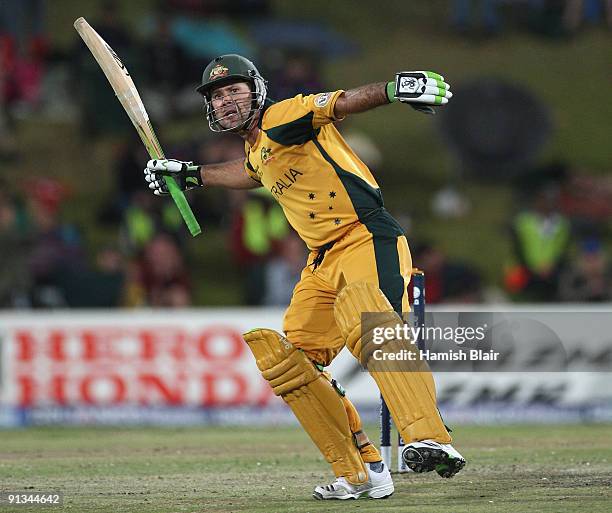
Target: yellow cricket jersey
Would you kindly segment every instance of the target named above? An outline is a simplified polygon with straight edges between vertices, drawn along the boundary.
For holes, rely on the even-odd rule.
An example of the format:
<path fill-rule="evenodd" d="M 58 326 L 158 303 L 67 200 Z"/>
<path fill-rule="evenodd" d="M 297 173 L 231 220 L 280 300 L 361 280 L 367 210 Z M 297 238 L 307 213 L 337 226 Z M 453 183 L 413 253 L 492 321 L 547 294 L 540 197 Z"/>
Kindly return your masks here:
<path fill-rule="evenodd" d="M 311 250 L 341 238 L 353 224 L 359 221 L 366 225 L 374 235 L 395 237 L 403 233 L 401 226 L 384 210 L 381 192 L 371 172 L 346 143 L 333 124 L 335 102 L 343 91 L 337 91 L 305 96 L 301 95 L 276 103 L 268 104 L 259 120 L 260 132 L 253 146 L 245 143 L 246 158 L 245 167 L 246 172 L 270 191 L 283 209 L 288 221 Z"/>

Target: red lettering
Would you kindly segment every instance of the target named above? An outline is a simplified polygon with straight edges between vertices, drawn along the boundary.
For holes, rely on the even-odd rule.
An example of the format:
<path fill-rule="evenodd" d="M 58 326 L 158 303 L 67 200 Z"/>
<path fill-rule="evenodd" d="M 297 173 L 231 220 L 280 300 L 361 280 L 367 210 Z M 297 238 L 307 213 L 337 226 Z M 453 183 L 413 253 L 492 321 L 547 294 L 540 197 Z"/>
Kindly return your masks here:
<path fill-rule="evenodd" d="M 90 404 L 97 404 L 120 403 L 125 401 L 126 393 L 126 385 L 119 375 L 105 375 L 103 376 L 89 376 L 84 378 L 80 385 L 80 396 L 83 401 Z M 110 394 L 104 389 L 110 386 L 112 388 Z"/>
<path fill-rule="evenodd" d="M 36 340 L 33 332 L 28 330 L 16 330 L 15 335 L 15 339 L 17 347 L 16 356 L 17 360 L 22 361 L 31 361 L 35 358 L 38 345 L 43 343 L 43 340 Z M 63 353 L 57 353 L 54 348 L 60 347 L 65 339 L 65 333 L 58 330 L 54 330 L 49 332 L 48 332 L 46 341 L 50 346 L 50 354 L 51 358 L 62 360 L 63 358 Z"/>
<path fill-rule="evenodd" d="M 140 355 L 143 360 L 154 360 L 157 355 L 157 348 L 155 343 L 156 339 L 155 335 L 152 331 L 148 330 L 144 330 L 139 333 L 139 337 L 141 344 L 141 353 Z"/>
<path fill-rule="evenodd" d="M 66 361 L 67 359 L 64 349 L 65 344 L 64 343 L 66 339 L 64 336 L 52 336 L 49 341 L 49 355 L 52 360 L 59 361 Z"/>
<path fill-rule="evenodd" d="M 106 342 L 103 337 L 103 328 L 99 328 L 97 332 L 88 330 L 83 331 L 81 335 L 82 346 L 83 350 L 82 357 L 85 360 L 91 361 L 103 358 L 107 356 L 105 350 L 107 346 Z"/>
<path fill-rule="evenodd" d="M 66 392 L 66 377 L 62 375 L 54 375 L 51 380 L 51 385 L 50 389 L 51 397 L 56 403 L 63 405 L 68 403 Z"/>
<path fill-rule="evenodd" d="M 143 374 L 139 376 L 139 381 L 142 386 L 139 400 L 143 404 L 149 404 L 153 402 L 151 394 L 154 394 L 156 398 L 161 398 L 164 403 L 175 405 L 184 403 L 183 390 L 184 389 L 182 376 L 173 376 L 174 387 L 172 389 L 169 383 L 162 380 L 160 376 L 149 374 Z"/>
<path fill-rule="evenodd" d="M 175 330 L 167 334 L 169 340 L 166 342 L 169 347 L 168 353 L 173 359 L 183 361 L 187 358 L 186 350 L 187 342 L 187 338 L 185 332 L 182 330 Z"/>
<path fill-rule="evenodd" d="M 34 398 L 37 386 L 35 380 L 30 376 L 17 376 L 18 398 L 18 405 L 24 407 L 32 406 L 34 403 Z"/>

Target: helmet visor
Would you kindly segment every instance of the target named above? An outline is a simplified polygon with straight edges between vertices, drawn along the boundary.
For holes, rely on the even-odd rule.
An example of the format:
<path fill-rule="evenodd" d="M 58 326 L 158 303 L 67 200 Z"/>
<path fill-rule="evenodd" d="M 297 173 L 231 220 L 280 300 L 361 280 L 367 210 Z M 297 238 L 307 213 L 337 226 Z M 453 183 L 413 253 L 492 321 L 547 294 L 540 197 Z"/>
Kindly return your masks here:
<path fill-rule="evenodd" d="M 249 84 L 243 81 L 232 83 L 212 89 L 205 97 L 205 104 L 206 112 L 211 128 L 215 131 L 233 131 L 242 129 L 249 124 L 256 112 L 260 99 L 260 93 L 252 90 Z"/>

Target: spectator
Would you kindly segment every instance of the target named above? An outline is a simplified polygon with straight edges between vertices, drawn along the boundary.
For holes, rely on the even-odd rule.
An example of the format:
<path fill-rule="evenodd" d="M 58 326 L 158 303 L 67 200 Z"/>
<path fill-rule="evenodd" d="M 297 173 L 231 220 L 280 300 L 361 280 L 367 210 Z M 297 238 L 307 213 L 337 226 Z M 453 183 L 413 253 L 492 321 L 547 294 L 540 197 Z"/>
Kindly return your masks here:
<path fill-rule="evenodd" d="M 222 16 L 227 16 L 233 18 L 237 17 L 266 16 L 270 13 L 270 0 L 237 0 L 230 2 L 223 0 L 209 0 L 205 1 L 197 0 L 166 0 L 167 5 L 176 11 L 193 16 L 194 15 L 200 15 L 209 17 Z"/>
<path fill-rule="evenodd" d="M 182 242 L 185 236 L 181 216 L 172 200 L 166 201 L 160 200 L 141 190 L 133 195 L 131 202 L 125 210 L 121 230 L 124 250 L 128 253 L 138 253 L 151 241 L 160 230 L 173 234 Z"/>
<path fill-rule="evenodd" d="M 587 24 L 594 25 L 603 19 L 609 28 L 612 27 L 612 0 L 535 0 L 532 17 L 532 27 L 536 32 L 549 37 L 564 37 L 573 35 L 578 32 L 583 25 Z"/>
<path fill-rule="evenodd" d="M 559 277 L 566 260 L 571 236 L 569 220 L 558 212 L 559 190 L 557 186 L 547 186 L 537 192 L 532 207 L 521 212 L 515 218 L 512 225 L 512 234 L 515 255 L 518 265 L 509 269 L 506 275 L 506 286 L 512 292 L 520 294 L 522 299 L 533 301 L 553 301 L 557 295 Z"/>
<path fill-rule="evenodd" d="M 230 243 L 235 261 L 245 272 L 243 281 L 244 285 L 244 297 L 246 305 L 261 305 L 266 295 L 266 266 L 277 245 L 284 239 L 288 232 L 289 228 L 281 208 L 273 199 L 268 191 L 262 188 L 250 190 L 245 196 L 238 199 L 237 208 L 234 212 L 231 226 Z"/>
<path fill-rule="evenodd" d="M 320 75 L 317 66 L 319 61 L 316 56 L 309 52 L 288 52 L 286 58 L 282 60 L 282 65 L 271 81 L 274 85 L 274 90 L 271 91 L 272 95 L 279 100 L 293 97 L 299 94 L 312 94 L 321 91 L 325 89 L 320 79 Z"/>
<path fill-rule="evenodd" d="M 499 33 L 501 26 L 501 18 L 499 10 L 500 4 L 500 0 L 454 0 L 452 8 L 452 23 L 455 29 L 461 33 L 469 34 L 492 35 Z"/>
<path fill-rule="evenodd" d="M 45 69 L 44 60 L 47 48 L 47 42 L 41 33 L 34 12 L 27 23 L 27 16 L 22 4 L 31 3 L 25 1 L 10 8 L 7 4 L 0 2 L 0 90 L 2 109 L 0 115 L 9 119 L 13 116 L 27 114 L 37 107 L 41 96 L 41 87 Z M 8 125 L 7 121 L 3 122 Z"/>
<path fill-rule="evenodd" d="M 1 249 L 0 254 L 0 308 L 15 306 L 25 306 L 29 305 L 28 293 L 30 282 L 28 270 L 28 261 L 29 239 L 26 226 L 25 214 L 19 206 L 5 191 L 5 186 L 0 186 L 0 245 Z"/>
<path fill-rule="evenodd" d="M 14 124 L 10 115 L 9 103 L 11 99 L 11 90 L 9 70 L 12 64 L 12 53 L 13 47 L 12 40 L 7 36 L 0 33 L 0 157 L 5 157 L 14 154 L 15 151 Z"/>
<path fill-rule="evenodd" d="M 149 37 L 143 48 L 143 61 L 145 76 L 143 95 L 151 117 L 161 121 L 176 115 L 181 101 L 181 89 L 187 88 L 186 94 L 193 98 L 197 99 L 193 92 L 191 73 L 187 72 L 190 64 L 184 52 L 172 34 L 172 18 L 166 10 L 160 10 L 157 14 L 155 20 L 155 30 Z"/>
<path fill-rule="evenodd" d="M 106 80 L 101 79 L 99 66 L 93 58 L 89 50 L 79 37 L 75 35 L 74 57 L 71 59 L 74 66 L 72 83 L 76 89 L 75 95 L 80 104 L 82 129 L 81 133 L 85 136 L 90 136 L 132 133 L 131 125 L 124 111 Z M 92 23 L 96 30 L 121 58 L 129 70 L 134 74 L 134 46 L 130 33 L 124 26 L 120 19 L 119 4 L 116 0 L 104 0 L 101 5 L 99 17 Z"/>
<path fill-rule="evenodd" d="M 306 255 L 306 249 L 303 241 L 292 231 L 287 236 L 279 245 L 278 256 L 270 260 L 266 267 L 265 276 L 265 297 L 263 303 L 269 306 L 287 306 L 291 299 L 294 287 L 300 278 Z"/>
<path fill-rule="evenodd" d="M 7 1 L 0 2 L 0 33 L 10 34 L 13 38 L 18 48 L 23 49 L 31 45 L 32 41 L 42 41 L 44 34 L 46 4 L 46 0 L 21 0 L 13 2 Z"/>
<path fill-rule="evenodd" d="M 64 293 L 59 282 L 59 277 L 66 268 L 74 272 L 84 267 L 84 257 L 78 232 L 74 226 L 62 222 L 59 214 L 61 205 L 67 194 L 66 189 L 56 181 L 51 179 L 34 179 L 28 185 L 28 206 L 29 214 L 32 224 L 32 245 L 28 260 L 29 270 L 32 281 L 32 304 L 36 307 L 58 307 L 66 305 Z"/>
<path fill-rule="evenodd" d="M 428 244 L 415 246 L 413 263 L 425 272 L 426 277 L 427 303 L 434 303 L 452 302 L 461 303 L 475 303 L 482 302 L 482 279 L 479 272 L 471 266 L 462 262 L 449 260 L 440 249 Z"/>
<path fill-rule="evenodd" d="M 566 0 L 563 15 L 563 24 L 567 33 L 572 34 L 576 33 L 584 23 L 594 24 L 604 18 L 608 28 L 612 28 L 612 0 Z"/>
<path fill-rule="evenodd" d="M 155 307 L 183 307 L 191 305 L 191 285 L 184 261 L 178 245 L 171 235 L 164 233 L 159 233 L 153 237 L 143 249 L 142 257 L 137 265 L 137 286 L 142 290 L 142 296 L 145 305 Z"/>
<path fill-rule="evenodd" d="M 244 159 L 244 145 L 241 140 L 230 135 L 219 135 L 218 138 L 210 139 L 199 143 L 196 152 L 198 163 L 205 164 L 211 164 L 231 160 L 240 159 Z M 206 219 L 215 224 L 220 222 L 228 226 L 231 222 L 232 215 L 231 200 L 227 199 L 232 194 L 228 191 L 218 189 L 209 191 L 205 198 L 201 195 L 191 195 L 190 202 L 197 211 L 199 216 Z M 191 150 L 185 154 L 194 154 Z M 240 193 L 236 196 L 240 197 Z"/>
<path fill-rule="evenodd" d="M 531 9 L 530 24 L 532 30 L 536 33 L 547 37 L 556 38 L 567 36 L 567 29 L 564 23 L 564 14 L 572 0 L 540 0 L 535 2 Z"/>
<path fill-rule="evenodd" d="M 612 268 L 599 238 L 593 237 L 581 241 L 577 257 L 561 275 L 559 286 L 559 296 L 562 301 L 581 302 L 593 302 L 610 301 L 612 297 Z"/>
<path fill-rule="evenodd" d="M 62 294 L 66 306 L 76 308 L 107 308 L 121 306 L 123 298 L 123 290 L 125 278 L 122 255 L 116 248 L 106 247 L 101 249 L 96 256 L 96 264 L 94 268 L 85 267 L 74 269 L 70 267 L 64 268 L 58 273 L 57 282 Z"/>

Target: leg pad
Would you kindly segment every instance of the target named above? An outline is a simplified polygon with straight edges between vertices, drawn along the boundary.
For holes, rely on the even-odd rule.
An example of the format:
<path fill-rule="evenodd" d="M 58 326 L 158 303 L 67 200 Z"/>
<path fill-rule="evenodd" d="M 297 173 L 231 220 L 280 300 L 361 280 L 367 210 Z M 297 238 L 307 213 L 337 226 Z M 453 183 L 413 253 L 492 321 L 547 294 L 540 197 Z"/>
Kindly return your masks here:
<path fill-rule="evenodd" d="M 390 411 L 394 421 L 403 438 L 407 442 L 429 439 L 442 443 L 450 443 L 451 439 L 438 412 L 436 405 L 434 381 L 426 362 L 417 357 L 416 361 L 402 361 L 401 372 L 397 362 L 385 360 L 375 361 L 372 354 L 382 347 L 373 342 L 374 328 L 394 327 L 404 323 L 379 288 L 371 283 L 359 282 L 346 285 L 337 296 L 334 310 L 337 324 L 346 340 L 347 347 L 368 369 L 377 384 Z M 385 351 L 398 352 L 406 350 L 418 352 L 417 347 L 404 340 L 388 340 L 385 344 Z M 365 316 L 362 325 L 362 313 L 371 313 L 376 315 Z"/>
<path fill-rule="evenodd" d="M 351 484 L 360 484 L 366 482 L 368 478 L 367 470 L 355 442 L 349 426 L 349 420 L 341 398 L 324 374 L 312 363 L 304 353 L 296 348 L 285 338 L 274 330 L 258 329 L 245 333 L 244 338 L 254 354 L 257 365 L 265 379 L 269 381 L 276 395 L 280 395 L 292 410 L 305 430 L 331 465 L 336 477 L 344 476 Z"/>

